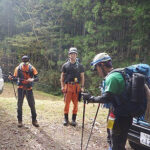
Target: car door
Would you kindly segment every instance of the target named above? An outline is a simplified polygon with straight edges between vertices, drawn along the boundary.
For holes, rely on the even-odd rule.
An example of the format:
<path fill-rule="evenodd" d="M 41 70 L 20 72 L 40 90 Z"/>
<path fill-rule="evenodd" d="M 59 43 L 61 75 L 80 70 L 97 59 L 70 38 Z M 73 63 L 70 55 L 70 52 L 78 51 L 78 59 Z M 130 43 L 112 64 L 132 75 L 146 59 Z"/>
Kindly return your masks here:
<path fill-rule="evenodd" d="M 0 95 L 3 91 L 4 83 L 3 75 L 2 74 L 2 70 L 0 66 Z"/>

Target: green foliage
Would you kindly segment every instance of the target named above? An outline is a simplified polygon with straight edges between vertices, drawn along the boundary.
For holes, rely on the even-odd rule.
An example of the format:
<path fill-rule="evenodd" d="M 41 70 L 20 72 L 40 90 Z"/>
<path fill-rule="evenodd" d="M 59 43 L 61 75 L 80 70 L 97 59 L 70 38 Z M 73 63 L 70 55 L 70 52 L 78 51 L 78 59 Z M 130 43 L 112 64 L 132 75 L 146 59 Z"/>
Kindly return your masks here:
<path fill-rule="evenodd" d="M 68 49 L 72 46 L 77 47 L 79 52 L 78 56 L 85 69 L 86 83 L 86 87 L 93 93 L 99 93 L 99 81 L 101 80 L 97 75 L 91 71 L 90 63 L 96 54 L 102 52 L 106 52 L 112 55 L 114 67 L 123 67 L 131 64 L 140 62 L 149 63 L 150 61 L 150 53 L 149 51 L 150 47 L 149 43 L 150 27 L 150 1 L 142 1 L 136 0 L 132 1 L 106 0 L 104 1 L 94 0 L 95 1 L 87 0 L 36 0 L 32 1 L 20 0 L 0 0 L 0 59 L 4 72 L 9 72 L 9 70 L 13 71 L 14 67 L 19 64 L 21 56 L 27 53 L 31 58 L 31 62 L 37 69 L 39 73 L 40 81 L 36 88 L 43 90 L 49 93 L 60 94 L 60 81 L 59 81 L 62 64 L 67 60 L 68 54 Z"/>

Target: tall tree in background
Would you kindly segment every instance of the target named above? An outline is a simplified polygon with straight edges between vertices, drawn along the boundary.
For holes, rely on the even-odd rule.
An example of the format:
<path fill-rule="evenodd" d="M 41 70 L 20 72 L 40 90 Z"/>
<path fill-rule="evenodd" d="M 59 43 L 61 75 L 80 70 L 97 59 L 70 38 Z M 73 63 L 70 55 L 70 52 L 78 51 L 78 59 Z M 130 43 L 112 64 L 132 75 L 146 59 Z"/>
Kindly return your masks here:
<path fill-rule="evenodd" d="M 97 84 L 98 80 L 89 69 L 90 69 L 90 63 L 95 54 L 105 51 L 110 54 L 113 58 L 115 66 L 122 65 L 120 67 L 133 63 L 142 61 L 146 63 L 150 61 L 149 43 L 150 37 L 149 39 L 150 15 L 150 1 L 144 0 L 143 1 L 137 0 L 128 1 L 128 0 L 85 0 L 40 0 L 0 0 L 0 7 L 0 58 L 1 66 L 5 73 L 12 71 L 15 66 L 19 63 L 22 55 L 27 54 L 31 57 L 32 63 L 39 69 L 40 83 L 37 87 L 45 91 L 60 94 L 60 86 L 59 81 L 61 65 L 66 61 L 69 47 L 74 46 L 78 48 L 80 60 L 85 67 L 86 79 L 86 85 L 90 90 L 95 92 L 94 88 Z"/>

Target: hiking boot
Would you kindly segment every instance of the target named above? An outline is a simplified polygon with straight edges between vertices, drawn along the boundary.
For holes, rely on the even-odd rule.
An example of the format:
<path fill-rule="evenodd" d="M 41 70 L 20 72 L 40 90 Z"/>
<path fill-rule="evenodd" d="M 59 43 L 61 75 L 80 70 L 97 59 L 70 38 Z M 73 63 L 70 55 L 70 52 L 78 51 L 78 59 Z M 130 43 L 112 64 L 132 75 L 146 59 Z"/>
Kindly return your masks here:
<path fill-rule="evenodd" d="M 77 125 L 76 120 L 76 114 L 73 114 L 72 116 L 72 120 L 71 125 L 75 127 Z"/>
<path fill-rule="evenodd" d="M 73 121 L 69 124 L 75 127 L 77 125 L 76 121 L 71 120 Z"/>
<path fill-rule="evenodd" d="M 68 114 L 64 114 L 64 121 L 63 125 L 66 126 L 69 124 L 68 118 Z"/>
<path fill-rule="evenodd" d="M 22 121 L 18 121 L 18 127 L 22 127 L 23 126 Z"/>
<path fill-rule="evenodd" d="M 38 127 L 39 127 L 39 125 L 37 121 L 38 120 L 33 120 L 35 121 L 32 121 L 33 126 Z"/>

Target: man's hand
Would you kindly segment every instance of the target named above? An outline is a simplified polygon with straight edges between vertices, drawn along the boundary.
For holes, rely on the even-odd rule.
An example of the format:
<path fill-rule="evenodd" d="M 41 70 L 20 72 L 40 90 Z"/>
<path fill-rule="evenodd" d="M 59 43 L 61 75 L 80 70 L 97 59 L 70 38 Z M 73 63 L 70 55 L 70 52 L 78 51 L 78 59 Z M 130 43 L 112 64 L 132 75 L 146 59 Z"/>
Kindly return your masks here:
<path fill-rule="evenodd" d="M 89 93 L 83 93 L 82 91 L 81 95 L 83 96 L 83 100 L 88 100 L 91 96 L 91 94 Z"/>
<path fill-rule="evenodd" d="M 29 78 L 25 81 L 29 82 L 33 82 L 34 80 L 34 78 Z"/>
<path fill-rule="evenodd" d="M 94 96 L 90 96 L 92 95 L 89 93 L 81 93 L 81 94 L 83 97 L 84 102 L 89 103 L 90 103 L 94 102 Z"/>
<path fill-rule="evenodd" d="M 81 92 L 84 92 L 84 87 L 81 87 Z"/>
<path fill-rule="evenodd" d="M 61 87 L 62 94 L 63 93 L 65 93 L 65 87 Z"/>
<path fill-rule="evenodd" d="M 11 75 L 9 75 L 8 78 L 9 80 L 13 80 L 13 76 Z"/>
<path fill-rule="evenodd" d="M 8 80 L 9 78 L 9 80 L 13 80 L 13 76 L 11 72 L 9 72 Z"/>

